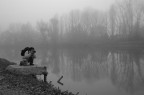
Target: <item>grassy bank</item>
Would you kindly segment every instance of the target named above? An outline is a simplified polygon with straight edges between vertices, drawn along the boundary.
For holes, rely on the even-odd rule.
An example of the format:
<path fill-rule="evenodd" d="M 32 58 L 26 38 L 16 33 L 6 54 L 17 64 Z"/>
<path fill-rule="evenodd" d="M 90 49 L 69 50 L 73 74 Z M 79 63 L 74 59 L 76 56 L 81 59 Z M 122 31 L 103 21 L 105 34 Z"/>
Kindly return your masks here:
<path fill-rule="evenodd" d="M 74 95 L 76 95 L 72 93 L 67 91 L 62 91 L 58 88 L 56 87 L 50 82 L 45 83 L 45 82 L 37 80 L 37 79 L 32 76 L 19 75 L 13 74 L 12 73 L 5 70 L 5 68 L 9 65 L 14 64 L 16 64 L 5 59 L 0 58 L 0 76 L 4 77 L 0 80 L 0 94 L 1 93 L 5 93 L 1 91 L 5 91 L 8 93 L 8 91 L 10 91 L 9 94 L 7 94 L 5 95 Z M 16 91 L 18 91 L 20 92 L 17 92 L 17 94 L 16 93 Z M 1 89 L 2 88 L 4 89 L 1 90 Z"/>

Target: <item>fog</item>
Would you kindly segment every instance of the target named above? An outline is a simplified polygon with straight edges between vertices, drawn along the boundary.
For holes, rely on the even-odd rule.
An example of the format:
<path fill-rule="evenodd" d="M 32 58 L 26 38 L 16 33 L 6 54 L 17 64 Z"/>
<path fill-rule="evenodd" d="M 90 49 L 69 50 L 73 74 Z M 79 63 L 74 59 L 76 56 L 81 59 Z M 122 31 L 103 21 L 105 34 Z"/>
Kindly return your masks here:
<path fill-rule="evenodd" d="M 59 87 L 65 90 L 67 89 L 75 93 L 79 91 L 81 95 L 96 95 L 96 93 L 103 95 L 122 95 L 120 94 L 129 95 L 139 95 L 144 93 L 143 89 L 144 87 L 144 72 L 142 68 L 144 67 L 144 4 L 144 0 L 0 0 L 0 58 L 5 58 L 11 61 L 13 61 L 19 64 L 21 60 L 20 52 L 23 48 L 33 46 L 36 50 L 36 58 L 34 63 L 42 66 L 46 66 L 49 73 L 48 77 L 48 81 L 56 82 L 58 78 L 62 75 L 64 76 L 63 81 L 65 86 Z"/>
<path fill-rule="evenodd" d="M 51 1 L 52 0 L 44 1 L 30 1 L 24 0 L 22 1 L 18 0 L 11 1 L 7 0 L 5 1 L 0 1 L 1 6 L 0 9 L 1 29 L 0 42 L 1 46 L 5 46 L 32 45 L 42 46 L 46 45 L 69 46 L 93 46 L 91 45 L 98 46 L 109 46 L 120 47 L 118 46 L 131 47 L 140 46 L 144 43 L 143 38 L 144 40 L 144 8 L 144 4 L 143 0 L 116 0 L 115 2 L 110 0 L 101 1 L 99 0 L 92 1 L 86 0 L 85 1 L 79 0 L 75 1 L 69 0 L 55 1 L 57 0 Z M 3 31 L 4 26 L 7 28 Z"/>
<path fill-rule="evenodd" d="M 114 1 L 115 0 L 0 0 L 0 26 L 1 30 L 7 29 L 6 28 L 10 25 L 8 24 L 17 23 L 25 23 L 29 22 L 35 25 L 36 22 L 40 20 L 44 20 L 47 21 L 53 16 L 57 14 L 58 15 L 62 15 L 60 14 L 66 13 L 73 9 L 81 9 L 81 10 L 87 7 L 92 7 L 99 10 L 107 10 Z"/>

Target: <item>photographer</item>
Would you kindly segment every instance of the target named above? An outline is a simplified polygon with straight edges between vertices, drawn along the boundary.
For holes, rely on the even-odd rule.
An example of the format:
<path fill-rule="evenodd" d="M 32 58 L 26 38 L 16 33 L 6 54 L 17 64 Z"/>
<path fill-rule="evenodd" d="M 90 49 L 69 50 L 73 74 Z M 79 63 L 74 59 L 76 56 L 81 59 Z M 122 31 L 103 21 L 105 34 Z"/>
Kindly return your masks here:
<path fill-rule="evenodd" d="M 20 61 L 20 66 L 28 66 L 28 62 L 29 64 L 30 65 L 34 65 L 33 62 L 34 58 L 36 58 L 35 52 L 36 53 L 35 49 L 32 47 L 28 47 L 24 48 L 21 52 L 21 56 L 23 56 L 22 59 L 21 63 Z"/>
<path fill-rule="evenodd" d="M 33 62 L 34 58 L 36 58 L 35 52 L 36 53 L 35 49 L 32 47 L 30 47 L 29 50 L 29 54 L 30 54 L 28 59 L 28 63 L 30 63 L 30 65 L 34 65 Z"/>

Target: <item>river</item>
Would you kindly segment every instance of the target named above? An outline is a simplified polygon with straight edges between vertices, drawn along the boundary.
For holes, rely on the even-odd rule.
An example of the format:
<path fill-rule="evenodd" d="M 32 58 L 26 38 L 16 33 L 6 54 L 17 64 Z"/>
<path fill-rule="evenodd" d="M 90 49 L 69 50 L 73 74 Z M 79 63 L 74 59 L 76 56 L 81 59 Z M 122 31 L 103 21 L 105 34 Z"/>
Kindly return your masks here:
<path fill-rule="evenodd" d="M 116 50 L 110 49 L 112 50 L 102 49 L 97 49 L 79 48 L 67 49 L 69 48 L 61 49 L 56 48 L 50 49 L 44 49 L 36 48 L 36 54 L 37 58 L 33 62 L 38 65 L 46 66 L 48 71 L 47 82 L 52 81 L 53 84 L 63 90 L 68 90 L 74 93 L 80 92 L 79 93 L 79 95 L 144 95 L 144 50 L 120 50 L 114 49 Z M 11 61 L 15 62 L 19 64 L 19 63 L 21 59 L 20 53 L 21 49 L 0 49 L 0 56 L 1 58 L 5 58 Z M 57 81 L 62 75 L 63 77 L 61 81 L 64 85 L 61 85 L 57 83 Z M 40 79 L 43 77 L 39 76 L 37 77 Z"/>

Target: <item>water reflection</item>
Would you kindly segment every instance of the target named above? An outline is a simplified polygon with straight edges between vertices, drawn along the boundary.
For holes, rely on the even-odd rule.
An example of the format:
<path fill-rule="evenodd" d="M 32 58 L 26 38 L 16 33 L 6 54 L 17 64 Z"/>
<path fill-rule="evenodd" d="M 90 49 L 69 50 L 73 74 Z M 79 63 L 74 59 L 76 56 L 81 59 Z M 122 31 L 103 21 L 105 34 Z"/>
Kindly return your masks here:
<path fill-rule="evenodd" d="M 119 95 L 127 95 L 131 94 L 138 95 L 144 94 L 144 69 L 143 71 L 144 65 L 144 55 L 143 51 L 117 51 L 99 50 L 79 49 L 58 49 L 54 48 L 56 49 L 51 49 L 45 50 L 37 49 L 37 58 L 34 62 L 40 65 L 44 65 L 47 66 L 48 70 L 50 73 L 50 75 L 48 75 L 48 79 L 52 79 L 52 81 L 56 81 L 59 76 L 64 75 L 64 80 L 63 78 L 64 85 L 63 89 L 68 89 L 72 90 L 73 89 L 77 89 L 77 91 L 84 92 L 84 94 L 93 95 L 97 94 L 108 95 L 108 93 L 102 93 L 108 91 L 110 95 L 114 95 L 112 94 Z M 4 51 L 0 51 L 1 53 L 1 57 L 3 54 L 7 58 L 17 59 L 19 55 L 18 56 L 19 53 L 17 51 L 13 50 L 13 52 Z M 18 55 L 14 56 L 14 53 Z M 101 89 L 103 90 L 98 90 Z"/>
<path fill-rule="evenodd" d="M 52 73 L 56 74 L 56 75 L 61 73 L 67 77 L 71 78 L 74 82 L 79 82 L 84 81 L 89 83 L 92 82 L 92 83 L 106 78 L 109 78 L 114 86 L 131 94 L 143 89 L 144 87 L 144 73 L 142 70 L 143 66 L 144 68 L 143 58 L 143 54 L 138 51 L 134 52 L 130 51 L 118 51 L 120 52 L 103 51 L 97 50 L 93 51 L 87 50 L 76 49 L 72 50 L 49 50 L 47 54 L 47 59 L 49 59 L 48 66 L 52 71 Z"/>
<path fill-rule="evenodd" d="M 119 88 L 121 88 L 125 90 L 130 93 L 132 93 L 136 91 L 142 87 L 140 86 L 143 86 L 144 88 L 144 83 L 143 78 L 141 72 L 140 64 L 139 59 L 140 61 L 139 57 L 134 57 L 130 54 L 124 53 L 124 52 L 122 53 L 111 53 L 109 59 L 111 64 L 109 65 L 111 66 L 110 69 L 110 74 L 109 74 L 111 78 L 113 84 Z M 140 85 L 141 83 L 142 85 Z"/>

